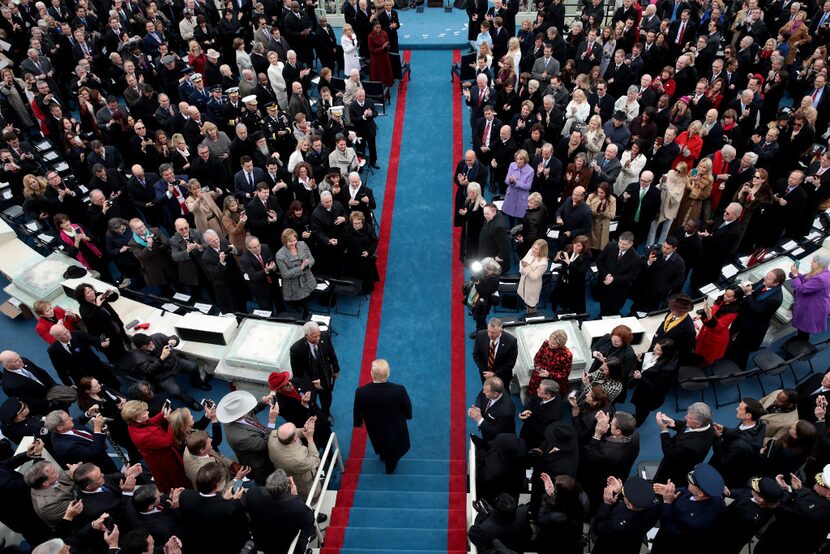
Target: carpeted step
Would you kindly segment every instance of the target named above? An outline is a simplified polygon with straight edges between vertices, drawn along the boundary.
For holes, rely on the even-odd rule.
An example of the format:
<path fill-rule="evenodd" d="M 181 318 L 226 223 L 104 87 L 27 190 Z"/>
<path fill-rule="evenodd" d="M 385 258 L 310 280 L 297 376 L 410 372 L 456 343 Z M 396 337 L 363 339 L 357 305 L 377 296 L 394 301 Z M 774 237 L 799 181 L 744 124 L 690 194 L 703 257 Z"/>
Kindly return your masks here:
<path fill-rule="evenodd" d="M 360 549 L 373 551 L 396 552 L 403 550 L 447 550 L 448 532 L 446 528 L 422 528 L 416 529 L 373 527 L 354 527 L 350 525 L 348 528 L 330 526 L 326 532 L 326 548 L 333 548 L 342 547 L 343 544 L 360 545 Z M 463 548 L 465 545 L 449 545 L 453 548 Z"/>
<path fill-rule="evenodd" d="M 460 475 L 455 476 L 439 475 L 420 475 L 416 474 L 404 475 L 364 474 L 359 477 L 357 490 L 394 491 L 447 491 L 453 488 L 450 483 L 456 486 L 460 485 L 459 481 L 466 486 L 466 476 Z M 346 483 L 345 477 L 340 491 L 349 490 L 350 483 Z"/>
<path fill-rule="evenodd" d="M 360 507 L 352 507 L 348 512 L 348 524 L 350 528 L 365 527 L 404 528 L 429 528 L 466 529 L 466 514 L 465 510 L 429 509 L 412 509 L 408 507 L 397 509 L 392 508 Z M 343 521 L 346 509 L 335 507 L 332 512 L 331 517 L 332 524 Z"/>
<path fill-rule="evenodd" d="M 459 475 L 466 474 L 466 460 L 456 460 L 452 461 L 435 459 L 405 459 L 399 461 L 398 465 L 395 470 L 394 475 L 420 474 L 435 475 Z M 385 469 L 385 464 L 378 458 L 364 458 L 361 470 L 361 474 L 386 474 Z"/>
<path fill-rule="evenodd" d="M 403 506 L 414 509 L 440 509 L 447 510 L 449 499 L 447 492 L 399 491 L 391 494 L 387 491 L 378 491 L 356 490 L 354 494 L 353 507 L 383 508 L 397 508 Z"/>

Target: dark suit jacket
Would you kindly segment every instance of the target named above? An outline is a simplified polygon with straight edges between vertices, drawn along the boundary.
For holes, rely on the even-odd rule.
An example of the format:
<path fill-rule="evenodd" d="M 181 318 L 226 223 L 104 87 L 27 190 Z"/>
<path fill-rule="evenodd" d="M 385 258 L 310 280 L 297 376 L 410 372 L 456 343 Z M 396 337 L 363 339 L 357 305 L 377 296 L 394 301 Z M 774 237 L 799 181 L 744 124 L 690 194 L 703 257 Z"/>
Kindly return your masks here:
<path fill-rule="evenodd" d="M 685 270 L 686 266 L 684 260 L 676 252 L 666 261 L 662 253 L 658 253 L 657 257 L 650 267 L 647 262 L 648 256 L 643 257 L 641 264 L 641 272 L 638 278 L 638 286 L 633 287 L 632 296 L 636 301 L 638 310 L 650 311 L 657 310 L 668 295 L 680 289 L 684 282 L 686 274 Z"/>
<path fill-rule="evenodd" d="M 499 211 L 491 221 L 486 221 L 482 227 L 479 238 L 479 252 L 482 257 L 495 257 L 497 256 L 503 260 L 501 264 L 503 273 L 509 266 L 510 253 L 509 246 L 509 235 L 502 215 Z"/>
<path fill-rule="evenodd" d="M 494 105 L 496 100 L 496 92 L 491 88 L 487 88 L 483 98 L 479 101 L 479 90 L 477 86 L 470 87 L 470 98 L 465 100 L 466 105 L 470 107 L 470 124 L 472 129 L 475 129 L 478 123 L 483 117 L 483 109 L 485 105 Z"/>
<path fill-rule="evenodd" d="M 652 349 L 660 340 L 668 338 L 674 341 L 676 351 L 681 358 L 682 365 L 682 356 L 689 354 L 694 351 L 696 343 L 696 330 L 691 317 L 687 316 L 682 322 L 671 328 L 668 332 L 664 331 L 664 327 L 663 322 L 659 325 L 653 337 L 650 349 Z"/>
<path fill-rule="evenodd" d="M 358 427 L 364 424 L 374 449 L 385 462 L 398 460 L 409 450 L 410 444 L 407 421 L 412 419 L 412 405 L 406 389 L 401 385 L 388 382 L 372 383 L 359 387 L 355 392 L 353 415 L 353 425 Z"/>
<path fill-rule="evenodd" d="M 662 175 L 668 172 L 674 160 L 680 152 L 680 148 L 675 140 L 670 143 L 661 145 L 656 151 L 650 147 L 645 153 L 648 158 L 646 169 L 653 171 L 655 175 Z"/>
<path fill-rule="evenodd" d="M 253 167 L 253 187 L 251 187 L 243 170 L 238 171 L 234 176 L 234 188 L 237 198 L 243 203 L 254 196 L 257 184 L 266 180 L 266 175 L 264 171 L 257 167 Z"/>
<path fill-rule="evenodd" d="M 285 494 L 279 497 L 274 497 L 263 487 L 256 487 L 248 490 L 242 498 L 242 502 L 250 520 L 250 526 L 257 549 L 269 554 L 276 554 L 288 552 L 291 543 L 298 532 L 303 533 L 297 545 L 305 545 L 307 540 L 313 536 L 315 524 L 313 512 L 299 497 L 289 494 Z"/>
<path fill-rule="evenodd" d="M 309 344 L 304 337 L 296 341 L 290 348 L 290 359 L 293 376 L 311 381 L 319 379 L 324 390 L 330 390 L 333 386 L 333 375 L 339 374 L 340 368 L 336 353 L 330 338 L 327 333 L 322 336 L 317 346 L 319 361 L 312 356 Z"/>
<path fill-rule="evenodd" d="M 278 202 L 274 196 L 269 196 L 266 202 L 268 209 L 276 212 L 278 217 L 276 222 L 272 223 L 268 221 L 267 212 L 264 205 L 258 198 L 254 198 L 247 202 L 245 209 L 248 218 L 246 226 L 251 233 L 258 238 L 262 243 L 266 243 L 272 246 L 279 244 L 278 240 L 280 229 L 280 207 Z"/>
<path fill-rule="evenodd" d="M 624 192 L 626 192 L 630 195 L 627 201 L 621 197 L 620 202 L 622 203 L 621 218 L 625 230 L 645 226 L 647 229 L 651 222 L 656 219 L 660 209 L 661 197 L 660 191 L 658 187 L 651 186 L 640 201 L 640 182 L 633 182 L 628 185 Z M 634 223 L 634 218 L 637 212 L 638 206 L 640 206 L 639 223 Z"/>
<path fill-rule="evenodd" d="M 632 247 L 618 260 L 619 250 L 617 243 L 609 243 L 603 250 L 596 260 L 598 271 L 597 280 L 600 284 L 609 273 L 613 276 L 613 281 L 609 287 L 622 290 L 627 289 L 638 275 L 640 270 L 640 257 Z"/>
<path fill-rule="evenodd" d="M 273 287 L 277 286 L 277 277 L 276 272 L 266 272 L 262 265 L 254 254 L 247 250 L 239 259 L 239 265 L 242 272 L 249 290 L 254 297 L 270 298 L 273 293 Z M 263 243 L 261 246 L 261 256 L 263 264 L 267 265 L 269 260 L 273 260 L 274 256 L 269 246 Z M 271 283 L 267 282 L 270 275 Z"/>
<path fill-rule="evenodd" d="M 355 99 L 350 105 L 349 108 L 350 122 L 357 135 L 361 137 L 370 137 L 375 135 L 377 131 L 377 125 L 374 120 L 379 116 L 377 110 L 371 100 L 367 99 L 362 108 Z M 371 115 L 363 117 L 366 109 L 371 109 Z"/>
<path fill-rule="evenodd" d="M 594 110 L 595 106 L 599 105 L 600 110 L 599 114 L 603 121 L 607 121 L 610 120 L 614 112 L 614 108 L 615 98 L 609 94 L 607 94 L 601 98 L 595 93 L 591 93 L 588 98 L 589 105 L 591 110 L 590 113 L 594 115 Z"/>
<path fill-rule="evenodd" d="M 212 497 L 204 497 L 194 490 L 185 490 L 180 496 L 180 510 L 184 536 L 181 540 L 189 545 L 188 549 L 197 552 L 239 552 L 249 535 L 247 518 L 241 502 L 237 500 L 226 500 L 219 494 Z"/>
<path fill-rule="evenodd" d="M 71 333 L 70 346 L 73 354 L 68 353 L 60 341 L 56 341 L 48 347 L 47 352 L 59 378 L 64 385 L 71 386 L 82 377 L 89 374 L 88 370 L 94 370 L 95 372 L 108 371 L 101 360 L 92 349 L 93 344 L 96 348 L 100 347 L 100 339 L 94 337 L 83 331 L 75 331 Z"/>
<path fill-rule="evenodd" d="M 523 409 L 531 411 L 532 415 L 528 419 L 524 420 L 520 433 L 520 438 L 524 439 L 528 449 L 536 448 L 544 438 L 544 433 L 549 425 L 562 419 L 565 412 L 566 402 L 561 396 L 558 395 L 544 405 L 538 396 L 532 396 L 527 399 Z"/>
<path fill-rule="evenodd" d="M 676 420 L 675 433 L 673 437 L 670 431 L 661 434 L 660 436 L 663 458 L 653 480 L 656 483 L 666 483 L 669 479 L 674 483 L 683 483 L 687 478 L 689 471 L 693 470 L 695 465 L 702 462 L 707 456 L 714 441 L 714 430 L 711 426 L 704 431 L 691 432 L 685 433 L 686 423 L 682 420 Z"/>
<path fill-rule="evenodd" d="M 505 387 L 508 387 L 512 379 L 513 371 L 518 355 L 518 350 L 517 339 L 512 335 L 506 332 L 502 332 L 494 361 L 493 373 L 503 381 Z M 488 370 L 488 362 L 489 356 L 490 340 L 486 329 L 478 332 L 474 345 L 473 358 L 478 368 L 483 381 L 483 372 Z"/>
<path fill-rule="evenodd" d="M 484 394 L 482 389 L 475 402 L 474 405 L 480 409 L 483 418 L 479 427 L 482 439 L 487 442 L 492 441 L 498 434 L 505 433 L 515 433 L 515 407 L 511 397 L 507 389 L 502 395 L 488 410 L 487 407 L 489 400 Z"/>
<path fill-rule="evenodd" d="M 799 395 L 799 400 L 797 406 L 798 414 L 798 418 L 812 422 L 816 422 L 816 418 L 814 412 L 816 405 L 816 400 L 818 396 L 823 396 L 830 401 L 830 391 L 825 391 L 820 393 L 814 394 L 821 386 L 821 382 L 824 376 L 824 373 L 817 373 L 812 375 L 805 381 L 795 388 Z"/>
<path fill-rule="evenodd" d="M 93 437 L 91 441 L 73 434 L 63 434 L 55 432 L 49 435 L 52 443 L 56 459 L 65 467 L 69 464 L 84 462 L 93 462 L 105 473 L 117 473 L 117 467 L 107 453 L 106 435 L 102 433 L 91 433 Z M 84 430 L 83 425 L 88 418 L 76 418 L 75 429 Z"/>
<path fill-rule="evenodd" d="M 33 414 L 45 415 L 49 410 L 49 402 L 46 398 L 47 391 L 57 384 L 47 372 L 26 358 L 22 358 L 25 369 L 32 373 L 41 383 L 6 369 L 2 370 L 2 387 L 7 396 L 14 396 L 28 405 Z"/>
<path fill-rule="evenodd" d="M 763 279 L 754 285 L 752 294 L 744 297 L 739 308 L 738 315 L 730 327 L 731 334 L 737 334 L 741 341 L 753 350 L 757 349 L 761 345 L 772 318 L 783 302 L 783 293 L 781 287 L 775 287 L 765 292 L 759 292 L 763 287 Z"/>

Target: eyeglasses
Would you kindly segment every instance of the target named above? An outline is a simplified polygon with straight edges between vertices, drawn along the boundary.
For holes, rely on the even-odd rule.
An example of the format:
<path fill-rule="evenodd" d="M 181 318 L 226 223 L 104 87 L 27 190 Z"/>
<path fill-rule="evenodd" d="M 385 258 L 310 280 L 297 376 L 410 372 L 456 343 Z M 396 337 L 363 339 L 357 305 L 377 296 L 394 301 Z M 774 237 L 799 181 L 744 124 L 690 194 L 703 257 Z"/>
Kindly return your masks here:
<path fill-rule="evenodd" d="M 141 126 L 137 126 L 133 128 L 135 128 L 135 130 L 142 130 L 146 128 L 142 126 L 140 127 Z"/>
<path fill-rule="evenodd" d="M 755 175 L 754 174 L 753 179 L 760 179 L 763 177 L 759 175 Z"/>

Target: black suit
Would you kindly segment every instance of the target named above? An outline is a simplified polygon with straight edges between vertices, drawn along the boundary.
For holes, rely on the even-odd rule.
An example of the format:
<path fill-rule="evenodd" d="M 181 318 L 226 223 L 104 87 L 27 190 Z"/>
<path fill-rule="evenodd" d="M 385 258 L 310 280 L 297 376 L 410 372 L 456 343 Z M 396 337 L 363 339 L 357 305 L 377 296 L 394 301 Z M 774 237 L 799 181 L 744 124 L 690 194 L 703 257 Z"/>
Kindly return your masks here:
<path fill-rule="evenodd" d="M 145 173 L 144 185 L 135 177 L 130 178 L 127 185 L 127 194 L 129 199 L 137 210 L 144 215 L 148 222 L 152 226 L 158 226 L 161 222 L 161 213 L 159 205 L 147 206 L 148 203 L 155 203 L 155 194 L 154 185 L 159 179 L 159 175 L 152 173 Z"/>
<path fill-rule="evenodd" d="M 613 60 L 604 73 L 604 79 L 608 84 L 608 93 L 615 98 L 618 98 L 625 95 L 628 87 L 631 83 L 632 77 L 629 66 L 624 63 L 617 67 Z"/>
<path fill-rule="evenodd" d="M 360 387 L 355 392 L 353 423 L 356 428 L 365 424 L 368 435 L 375 451 L 385 463 L 387 473 L 393 472 L 400 458 L 408 452 L 410 444 L 407 420 L 412 419 L 412 405 L 406 389 L 401 385 L 389 382 L 377 383 L 373 382 Z"/>
<path fill-rule="evenodd" d="M 602 496 L 608 476 L 613 476 L 623 481 L 628 478 L 640 450 L 640 436 L 636 430 L 630 440 L 622 440 L 612 437 L 606 437 L 602 439 L 593 438 L 585 445 L 580 461 L 580 481 L 590 500 L 592 509 L 596 509 L 602 502 Z"/>
<path fill-rule="evenodd" d="M 134 529 L 143 528 L 148 530 L 153 537 L 156 544 L 165 544 L 170 537 L 177 534 L 181 526 L 179 511 L 169 508 L 162 499 L 161 511 L 146 513 L 138 513 L 130 502 L 126 507 L 126 518 L 130 529 Z"/>
<path fill-rule="evenodd" d="M 389 41 L 389 53 L 395 53 L 399 51 L 398 40 L 398 34 L 397 30 L 400 26 L 400 24 L 397 12 L 393 9 L 389 15 L 385 10 L 380 10 L 375 20 L 380 23 L 382 30 L 387 33 Z M 391 23 L 397 24 L 395 29 L 390 28 Z"/>
<path fill-rule="evenodd" d="M 184 535 L 181 542 L 188 544 L 188 551 L 199 552 L 239 552 L 249 537 L 248 523 L 244 508 L 239 500 L 225 500 L 220 494 L 210 497 L 205 497 L 192 490 L 185 490 L 180 496 L 180 511 Z"/>
<path fill-rule="evenodd" d="M 680 290 L 684 282 L 686 273 L 685 271 L 686 265 L 683 259 L 675 252 L 667 260 L 662 253 L 658 253 L 656 258 L 649 266 L 648 256 L 644 257 L 641 266 L 641 271 L 632 295 L 634 302 L 631 312 L 650 312 L 660 309 L 670 294 Z"/>
<path fill-rule="evenodd" d="M 675 426 L 676 435 L 672 436 L 670 432 L 664 432 L 660 435 L 662 451 L 664 456 L 656 473 L 653 480 L 656 483 L 666 483 L 669 479 L 674 483 L 686 483 L 688 473 L 693 470 L 695 465 L 704 461 L 714 441 L 714 430 L 711 426 L 704 431 L 684 432 L 687 424 L 682 420 L 677 420 Z"/>
<path fill-rule="evenodd" d="M 85 431 L 82 426 L 88 418 L 76 419 L 75 430 L 81 431 L 80 436 L 74 432 L 62 433 L 54 432 L 49 435 L 52 443 L 56 459 L 64 466 L 81 462 L 89 462 L 94 463 L 105 473 L 114 473 L 118 471 L 114 463 L 107 453 L 106 437 L 104 433 L 92 433 Z M 85 436 L 91 434 L 91 440 Z"/>
<path fill-rule="evenodd" d="M 801 238 L 806 234 L 803 229 L 805 224 L 810 225 L 813 220 L 805 221 L 804 212 L 807 202 L 808 196 L 803 186 L 798 186 L 788 193 L 786 181 L 776 186 L 774 191 L 780 198 L 784 198 L 788 204 L 781 206 L 775 198 L 765 213 L 764 221 L 769 227 L 769 246 L 773 245 L 778 242 L 782 231 L 786 238 Z"/>
<path fill-rule="evenodd" d="M 728 346 L 724 357 L 732 360 L 742 368 L 746 367 L 747 358 L 750 353 L 760 347 L 768 329 L 771 319 L 783 302 L 783 295 L 781 286 L 773 287 L 765 291 L 763 281 L 758 281 L 753 287 L 753 293 L 744 297 L 739 308 L 738 315 L 730 327 L 731 340 Z"/>
<path fill-rule="evenodd" d="M 686 315 L 681 322 L 666 331 L 666 326 L 674 316 L 670 313 L 664 318 L 664 322 L 659 325 L 653 336 L 652 342 L 649 350 L 652 350 L 657 343 L 664 339 L 673 339 L 676 351 L 680 357 L 680 363 L 683 364 L 683 357 L 694 351 L 696 343 L 696 330 L 692 318 Z"/>
<path fill-rule="evenodd" d="M 640 257 L 631 247 L 620 257 L 617 243 L 609 243 L 603 250 L 597 259 L 598 274 L 597 279 L 597 286 L 602 315 L 618 315 L 624 304 L 627 297 L 629 288 L 636 278 L 640 271 Z M 613 280 L 610 285 L 603 284 L 607 275 L 612 275 Z"/>
<path fill-rule="evenodd" d="M 805 381 L 795 388 L 799 395 L 799 400 L 797 406 L 798 414 L 798 418 L 812 422 L 816 422 L 816 417 L 814 413 L 816 405 L 816 400 L 820 395 L 830 401 L 830 390 L 819 391 L 825 373 L 817 373 L 812 375 Z"/>
<path fill-rule="evenodd" d="M 32 414 L 37 415 L 46 415 L 51 408 L 50 402 L 46 398 L 47 393 L 56 383 L 47 372 L 26 358 L 21 358 L 24 364 L 22 369 L 31 373 L 35 378 L 35 380 L 8 369 L 2 370 L 2 388 L 8 397 L 14 396 L 28 405 Z"/>
<path fill-rule="evenodd" d="M 269 261 L 274 259 L 272 252 L 267 244 L 261 244 L 261 251 L 260 256 L 261 260 L 250 251 L 243 253 L 239 260 L 239 265 L 248 288 L 255 302 L 261 310 L 267 310 L 273 313 L 275 301 L 278 313 L 283 303 L 276 270 L 271 271 L 264 269 Z"/>
<path fill-rule="evenodd" d="M 480 232 L 479 239 L 479 253 L 481 257 L 497 257 L 501 259 L 502 273 L 506 272 L 510 265 L 510 246 L 509 242 L 510 238 L 505 224 L 503 215 L 499 211 L 491 221 L 485 221 Z"/>
<path fill-rule="evenodd" d="M 376 143 L 377 125 L 374 120 L 378 117 L 378 113 L 372 101 L 366 100 L 362 107 L 356 99 L 349 105 L 349 113 L 351 125 L 357 135 L 365 140 L 369 151 L 369 164 L 374 166 L 377 162 L 377 150 Z M 371 114 L 366 115 L 366 110 L 371 110 Z"/>
<path fill-rule="evenodd" d="M 696 266 L 692 276 L 691 286 L 696 288 L 717 280 L 723 267 L 737 246 L 741 236 L 740 221 L 734 220 L 724 226 L 720 226 L 725 222 L 718 222 L 718 227 L 712 230 L 710 235 L 702 238 L 703 249 L 702 263 Z"/>
<path fill-rule="evenodd" d="M 641 199 L 639 182 L 633 182 L 627 186 L 620 201 L 622 202 L 621 217 L 621 231 L 632 231 L 635 236 L 635 245 L 645 241 L 651 224 L 658 216 L 661 202 L 661 193 L 658 187 L 650 186 Z M 625 200 L 625 192 L 630 196 Z"/>
<path fill-rule="evenodd" d="M 239 311 L 244 311 L 245 304 L 241 297 L 240 292 L 242 280 L 241 273 L 234 254 L 226 253 L 224 263 L 220 262 L 219 253 L 228 249 L 230 244 L 222 238 L 218 251 L 208 245 L 204 248 L 201 259 L 205 272 L 213 285 L 218 305 L 223 313 L 227 314 Z"/>
<path fill-rule="evenodd" d="M 60 380 L 64 385 L 71 386 L 77 383 L 83 376 L 92 376 L 107 385 L 117 389 L 120 387 L 118 380 L 92 349 L 92 345 L 97 349 L 101 350 L 101 340 L 81 331 L 73 331 L 69 343 L 69 352 L 60 341 L 56 341 L 48 347 L 47 352 Z"/>
<path fill-rule="evenodd" d="M 651 171 L 656 175 L 664 175 L 670 170 L 673 162 L 680 153 L 680 149 L 675 140 L 670 143 L 661 145 L 658 149 L 650 148 L 645 152 L 648 159 L 645 169 Z"/>
<path fill-rule="evenodd" d="M 289 552 L 289 546 L 299 531 L 301 536 L 297 544 L 303 547 L 314 535 L 315 524 L 313 511 L 298 497 L 289 493 L 278 497 L 273 496 L 263 487 L 256 487 L 248 490 L 242 498 L 242 502 L 250 520 L 250 527 L 257 549 L 267 554 L 279 554 Z"/>
<path fill-rule="evenodd" d="M 531 411 L 532 415 L 524 421 L 520 432 L 520 436 L 525 442 L 528 450 L 538 447 L 540 443 L 544 440 L 544 433 L 550 424 L 562 420 L 565 410 L 566 403 L 564 399 L 558 395 L 544 403 L 538 396 L 530 396 L 525 403 L 523 410 Z"/>
<path fill-rule="evenodd" d="M 30 459 L 25 452 L 0 462 L 0 494 L 4 500 L 0 505 L 0 520 L 6 526 L 12 530 L 23 535 L 27 542 L 33 546 L 45 541 L 53 536 L 49 528 L 37 515 L 32 505 L 31 490 L 24 481 L 23 474 L 15 470 Z"/>
<path fill-rule="evenodd" d="M 590 113 L 595 114 L 594 108 L 599 105 L 600 110 L 599 114 L 603 122 L 604 121 L 608 121 L 613 117 L 615 98 L 609 94 L 605 94 L 601 99 L 596 93 L 591 93 L 588 98 L 589 105 L 591 110 Z M 613 69 L 609 67 L 609 71 Z"/>
<path fill-rule="evenodd" d="M 515 407 L 507 388 L 504 393 L 487 409 L 490 400 L 484 395 L 483 389 L 479 394 L 473 406 L 478 407 L 481 411 L 482 420 L 478 427 L 481 434 L 481 438 L 486 442 L 490 442 L 498 435 L 502 433 L 515 433 Z"/>
<path fill-rule="evenodd" d="M 517 339 L 512 335 L 506 332 L 501 333 L 498 346 L 496 350 L 494 364 L 492 369 L 488 369 L 488 365 L 490 344 L 490 340 L 486 330 L 478 332 L 474 343 L 473 358 L 478 368 L 482 382 L 486 379 L 483 374 L 486 371 L 491 371 L 504 382 L 505 387 L 509 386 L 518 355 L 518 350 Z"/>
<path fill-rule="evenodd" d="M 290 358 L 293 377 L 304 379 L 310 382 L 318 380 L 321 388 L 315 388 L 323 414 L 329 417 L 332 400 L 332 394 L 336 379 L 340 372 L 340 366 L 330 337 L 326 334 L 321 336 L 320 341 L 313 347 L 304 337 L 296 341 L 290 348 Z"/>
<path fill-rule="evenodd" d="M 261 244 L 266 244 L 271 247 L 272 252 L 281 247 L 279 240 L 281 230 L 280 221 L 281 210 L 277 200 L 274 196 L 270 195 L 264 204 L 259 198 L 253 198 L 246 204 L 245 209 L 248 218 L 246 226 L 249 231 L 260 240 Z M 273 222 L 268 221 L 268 210 L 273 210 L 277 215 L 277 220 Z"/>

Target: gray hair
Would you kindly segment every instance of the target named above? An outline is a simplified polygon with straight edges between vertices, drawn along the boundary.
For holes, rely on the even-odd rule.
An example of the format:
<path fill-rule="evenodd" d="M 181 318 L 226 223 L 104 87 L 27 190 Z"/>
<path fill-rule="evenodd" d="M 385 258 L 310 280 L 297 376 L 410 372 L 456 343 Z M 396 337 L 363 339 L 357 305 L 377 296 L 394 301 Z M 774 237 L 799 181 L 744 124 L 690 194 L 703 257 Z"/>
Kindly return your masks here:
<path fill-rule="evenodd" d="M 288 476 L 283 469 L 277 469 L 267 477 L 265 487 L 269 494 L 275 497 L 280 497 L 290 492 L 291 486 Z"/>
<path fill-rule="evenodd" d="M 757 163 L 758 159 L 758 154 L 757 154 L 753 152 L 748 152 L 743 155 L 750 161 L 750 164 L 754 166 Z"/>
<path fill-rule="evenodd" d="M 730 156 L 734 158 L 736 155 L 736 149 L 731 145 L 727 144 L 722 147 L 721 152 L 723 156 Z"/>
<path fill-rule="evenodd" d="M 318 323 L 314 321 L 307 321 L 302 327 L 303 332 L 305 336 L 309 335 L 312 332 L 320 330 Z"/>
<path fill-rule="evenodd" d="M 703 402 L 695 402 L 688 407 L 687 414 L 697 421 L 701 426 L 705 426 L 711 424 L 712 418 L 711 408 Z"/>
<path fill-rule="evenodd" d="M 497 317 L 493 317 L 495 318 L 490 319 L 488 323 L 488 327 L 490 328 L 497 329 L 502 329 L 503 325 L 503 323 L 501 319 Z"/>
<path fill-rule="evenodd" d="M 501 378 L 494 376 L 486 379 L 483 385 L 485 386 L 489 386 L 491 391 L 497 393 L 505 393 L 505 387 L 504 383 Z"/>
<path fill-rule="evenodd" d="M 830 258 L 825 254 L 817 254 L 812 258 L 816 263 L 825 268 L 827 268 L 830 263 Z"/>
<path fill-rule="evenodd" d="M 630 85 L 627 90 L 627 93 L 638 93 L 639 91 L 639 87 L 635 85 Z"/>
<path fill-rule="evenodd" d="M 219 237 L 215 230 L 211 229 L 206 229 L 203 234 L 203 238 L 208 239 L 208 237 L 212 237 L 214 236 Z"/>
<path fill-rule="evenodd" d="M 495 259 L 491 257 L 487 257 L 481 261 L 482 267 L 485 274 L 500 274 L 502 270 L 501 266 Z"/>
<path fill-rule="evenodd" d="M 58 538 L 54 538 L 43 543 L 38 546 L 33 550 L 32 549 L 32 554 L 59 554 L 65 548 L 66 544 L 62 539 Z"/>
<path fill-rule="evenodd" d="M 245 244 L 248 248 L 250 245 L 254 240 L 259 241 L 258 237 L 257 237 L 253 235 L 248 235 L 245 240 Z"/>
<path fill-rule="evenodd" d="M 560 389 L 560 385 L 555 381 L 551 379 L 543 379 L 540 384 L 540 388 L 545 391 L 548 395 L 554 396 L 559 393 Z"/>
<path fill-rule="evenodd" d="M 324 191 L 320 193 L 320 199 L 322 200 L 326 198 L 333 198 L 333 196 L 330 191 Z"/>
<path fill-rule="evenodd" d="M 66 413 L 62 410 L 54 410 L 48 414 L 44 419 L 44 427 L 50 432 L 55 432 L 59 426 L 63 423 L 63 414 Z"/>
<path fill-rule="evenodd" d="M 51 464 L 51 462 L 46 460 L 42 460 L 32 464 L 30 467 L 25 473 L 23 477 L 26 485 L 33 489 L 39 489 L 46 480 L 46 470 Z"/>
<path fill-rule="evenodd" d="M 731 208 L 734 212 L 736 217 L 740 217 L 741 213 L 742 213 L 743 207 L 742 205 L 736 202 L 731 202 L 733 203 L 728 204 L 727 209 Z"/>

